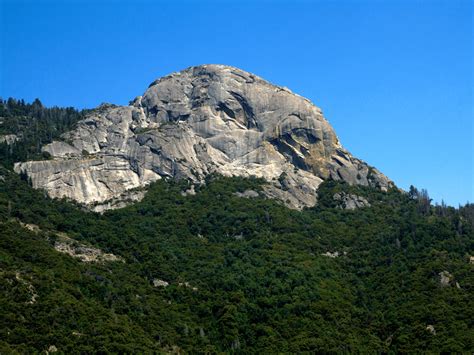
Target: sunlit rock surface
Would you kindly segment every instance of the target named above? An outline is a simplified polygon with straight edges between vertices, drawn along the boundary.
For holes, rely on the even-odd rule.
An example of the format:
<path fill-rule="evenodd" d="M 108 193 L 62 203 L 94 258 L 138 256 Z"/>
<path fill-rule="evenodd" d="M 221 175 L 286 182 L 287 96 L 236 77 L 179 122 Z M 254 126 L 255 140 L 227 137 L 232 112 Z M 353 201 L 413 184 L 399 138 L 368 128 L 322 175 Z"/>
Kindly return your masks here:
<path fill-rule="evenodd" d="M 102 203 L 118 196 L 127 190 L 144 186 L 163 177 L 185 178 L 200 184 L 208 174 L 215 173 L 227 176 L 257 176 L 269 181 L 263 190 L 267 196 L 280 200 L 290 207 L 297 208 L 315 205 L 317 198 L 317 187 L 326 179 L 344 180 L 350 184 L 369 185 L 386 190 L 392 183 L 387 177 L 353 156 L 342 147 L 333 129 L 323 116 L 322 111 L 308 100 L 284 88 L 273 85 L 254 75 L 232 67 L 220 65 L 205 65 L 189 68 L 162 78 L 152 83 L 142 96 L 138 97 L 128 106 L 101 105 L 79 124 L 76 129 L 64 135 L 62 142 L 54 142 L 42 148 L 52 156 L 52 160 L 16 163 L 15 171 L 27 174 L 35 188 L 43 188 L 53 197 L 67 197 L 85 204 Z"/>

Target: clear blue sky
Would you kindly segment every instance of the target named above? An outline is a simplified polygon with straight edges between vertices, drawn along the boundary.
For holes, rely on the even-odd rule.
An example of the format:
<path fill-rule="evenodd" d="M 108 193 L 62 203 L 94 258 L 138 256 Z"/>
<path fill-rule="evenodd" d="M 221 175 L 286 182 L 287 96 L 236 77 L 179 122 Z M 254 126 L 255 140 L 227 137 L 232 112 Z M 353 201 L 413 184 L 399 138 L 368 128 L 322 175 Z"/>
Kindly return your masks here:
<path fill-rule="evenodd" d="M 32 100 L 37 97 L 47 105 L 94 107 L 102 102 L 124 104 L 143 92 L 154 78 L 198 64 L 215 63 L 232 65 L 254 73 L 276 84 L 289 87 L 293 91 L 310 99 L 321 108 L 346 148 L 383 172 L 405 190 L 411 184 L 428 190 L 436 202 L 443 199 L 450 205 L 474 201 L 473 152 L 473 30 L 472 25 L 473 3 L 469 0 L 424 1 L 420 0 L 248 1 L 41 1 L 0 0 L 0 96 Z"/>

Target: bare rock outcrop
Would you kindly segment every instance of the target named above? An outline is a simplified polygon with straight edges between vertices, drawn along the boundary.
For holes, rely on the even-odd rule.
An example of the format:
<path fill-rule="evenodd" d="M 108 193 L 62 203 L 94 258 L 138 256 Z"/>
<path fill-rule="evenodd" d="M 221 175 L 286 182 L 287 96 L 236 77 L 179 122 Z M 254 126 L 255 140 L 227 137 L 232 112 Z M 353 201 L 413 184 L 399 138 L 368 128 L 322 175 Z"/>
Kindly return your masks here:
<path fill-rule="evenodd" d="M 76 129 L 64 135 L 62 142 L 54 142 L 42 148 L 54 158 L 47 161 L 32 161 L 16 164 L 15 171 L 26 173 L 35 188 L 43 188 L 53 197 L 67 197 L 86 204 L 103 203 L 130 189 L 141 187 L 164 177 L 189 179 L 194 183 L 201 183 L 208 174 L 215 173 L 227 176 L 254 176 L 264 178 L 268 183 L 263 192 L 268 196 L 278 199 L 294 209 L 315 205 L 317 198 L 316 191 L 321 182 L 330 178 L 356 184 L 386 189 L 393 184 L 388 178 L 352 155 L 342 147 L 334 131 L 317 106 L 287 89 L 273 85 L 254 75 L 232 67 L 220 65 L 204 65 L 190 68 L 162 78 L 152 83 L 142 96 L 137 97 L 129 106 L 101 105 L 78 124 Z"/>
<path fill-rule="evenodd" d="M 454 276 L 449 272 L 445 270 L 439 273 L 439 281 L 441 286 L 443 287 L 454 286 L 459 289 L 461 289 L 461 285 L 456 281 L 455 280 Z"/>
<path fill-rule="evenodd" d="M 153 279 L 152 283 L 154 287 L 165 287 L 169 286 L 169 282 L 159 279 Z"/>
<path fill-rule="evenodd" d="M 0 135 L 0 143 L 5 143 L 8 145 L 10 145 L 14 143 L 19 140 L 19 137 L 17 135 L 13 134 L 9 134 L 7 135 Z"/>
<path fill-rule="evenodd" d="M 56 233 L 56 240 L 54 244 L 55 251 L 66 254 L 83 262 L 92 263 L 98 263 L 119 261 L 123 262 L 123 259 L 113 254 L 105 253 L 100 249 L 89 246 L 82 244 L 62 233 Z"/>
<path fill-rule="evenodd" d="M 242 192 L 238 192 L 234 193 L 234 195 L 239 197 L 246 198 L 255 198 L 259 197 L 259 193 L 257 191 L 251 190 L 250 189 Z"/>
<path fill-rule="evenodd" d="M 353 210 L 358 208 L 369 207 L 371 206 L 368 200 L 364 197 L 353 194 L 351 194 L 343 192 L 339 192 L 339 193 L 334 194 L 333 198 L 334 200 L 339 202 L 340 203 L 340 207 L 343 208 L 347 210 Z"/>
<path fill-rule="evenodd" d="M 436 331 L 434 326 L 432 325 L 427 325 L 426 328 L 426 330 L 430 332 L 432 335 L 436 335 Z"/>

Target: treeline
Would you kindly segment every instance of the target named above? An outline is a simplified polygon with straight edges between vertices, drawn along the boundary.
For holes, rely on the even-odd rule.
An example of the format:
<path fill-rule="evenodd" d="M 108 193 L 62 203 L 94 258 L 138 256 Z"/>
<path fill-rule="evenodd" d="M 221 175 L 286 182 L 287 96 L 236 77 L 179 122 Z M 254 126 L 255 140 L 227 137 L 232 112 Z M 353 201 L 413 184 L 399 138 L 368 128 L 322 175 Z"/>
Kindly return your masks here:
<path fill-rule="evenodd" d="M 50 143 L 53 139 L 57 139 L 63 133 L 73 128 L 76 122 L 83 118 L 84 113 L 73 108 L 44 107 L 40 100 L 36 99 L 31 103 L 27 103 L 23 100 L 18 100 L 11 98 L 4 100 L 0 98 L 0 136 L 14 134 L 17 141 L 0 143 L 0 161 L 5 165 L 11 167 L 14 162 L 45 158 L 41 152 L 41 147 L 45 144 Z"/>

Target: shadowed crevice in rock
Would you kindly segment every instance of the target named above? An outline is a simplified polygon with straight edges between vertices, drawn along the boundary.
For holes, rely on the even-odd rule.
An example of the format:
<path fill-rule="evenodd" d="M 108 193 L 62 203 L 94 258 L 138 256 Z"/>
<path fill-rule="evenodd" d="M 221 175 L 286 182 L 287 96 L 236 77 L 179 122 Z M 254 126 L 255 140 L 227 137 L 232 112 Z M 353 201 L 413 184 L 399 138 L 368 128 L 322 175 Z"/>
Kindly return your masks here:
<path fill-rule="evenodd" d="M 288 160 L 297 168 L 305 170 L 309 170 L 309 167 L 305 161 L 304 152 L 301 151 L 302 149 L 292 138 L 290 134 L 286 134 L 282 136 L 269 141 L 274 145 L 278 152 L 285 156 L 286 159 Z"/>
<path fill-rule="evenodd" d="M 249 129 L 255 128 L 257 129 L 259 128 L 252 108 L 246 100 L 242 95 L 236 92 L 230 91 L 230 94 L 238 101 L 241 106 L 243 110 L 244 116 L 244 125 Z"/>

